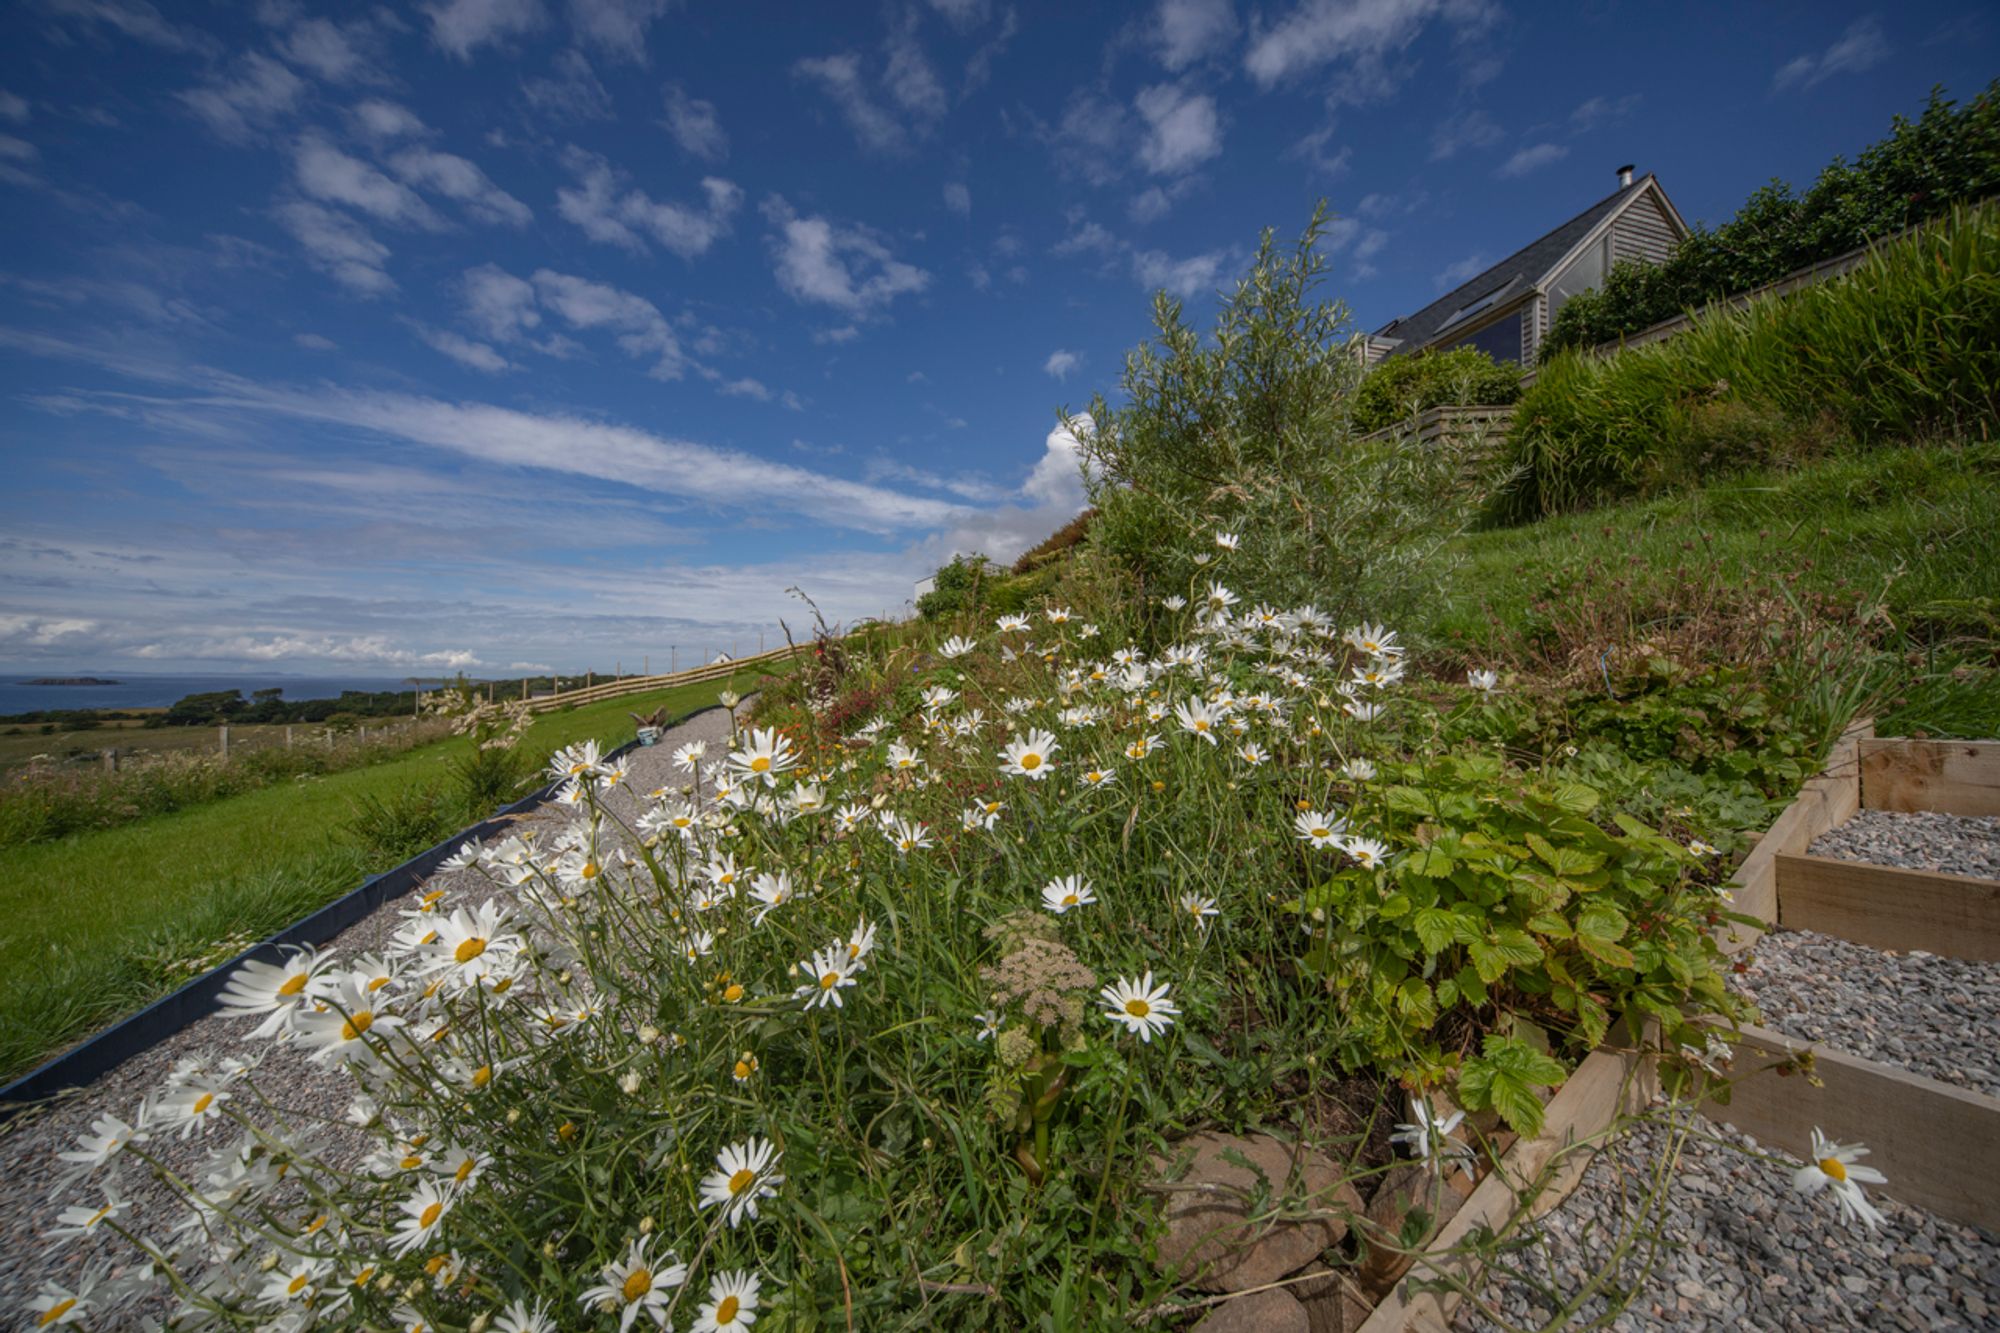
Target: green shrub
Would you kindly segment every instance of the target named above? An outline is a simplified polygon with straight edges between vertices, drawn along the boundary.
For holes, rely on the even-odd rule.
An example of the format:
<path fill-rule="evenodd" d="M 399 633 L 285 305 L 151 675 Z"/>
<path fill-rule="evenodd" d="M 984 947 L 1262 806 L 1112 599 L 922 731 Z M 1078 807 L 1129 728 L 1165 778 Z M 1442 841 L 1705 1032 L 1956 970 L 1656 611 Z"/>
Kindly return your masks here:
<path fill-rule="evenodd" d="M 1520 395 L 1522 369 L 1516 364 L 1498 362 L 1479 348 L 1461 347 L 1441 352 L 1390 358 L 1371 369 L 1354 394 L 1351 421 L 1356 432 L 1369 433 L 1407 419 L 1431 408 L 1450 405 L 1504 405 L 1514 403 Z"/>
<path fill-rule="evenodd" d="M 935 571 L 933 590 L 917 599 L 916 607 L 919 614 L 927 619 L 941 619 L 975 611 L 984 603 L 981 584 L 990 578 L 988 557 L 981 555 L 955 555 L 950 563 Z"/>
<path fill-rule="evenodd" d="M 1349 409 L 1362 370 L 1347 350 L 1351 325 L 1346 305 L 1315 296 L 1327 264 L 1318 247 L 1327 218 L 1323 203 L 1289 254 L 1281 253 L 1267 229 L 1248 273 L 1222 303 L 1213 337 L 1205 338 L 1183 320 L 1181 304 L 1160 293 L 1155 300 L 1156 339 L 1128 354 L 1121 384 L 1127 405 L 1114 411 L 1100 396 L 1072 423 L 1091 469 L 1092 498 L 1100 511 L 1091 542 L 1137 575 L 1142 598 L 1195 595 L 1208 578 L 1221 578 L 1243 598 L 1289 604 L 1313 602 L 1338 618 L 1390 615 L 1438 578 L 1437 551 L 1462 516 L 1455 458 L 1398 441 L 1357 443 Z M 1219 531 L 1237 534 L 1241 546 L 1224 555 L 1214 541 Z"/>
<path fill-rule="evenodd" d="M 1624 264 L 1614 269 L 1601 287 L 1571 299 L 1557 313 L 1539 351 L 1544 364 L 1562 351 L 1605 344 L 1730 294 L 1746 291 L 1948 211 L 1953 205 L 1985 200 L 2000 191 L 2000 80 L 1961 109 L 1935 89 L 1922 115 L 1915 123 L 1897 116 L 1891 135 L 1864 150 L 1852 165 L 1836 158 L 1802 197 L 1776 181 L 1753 194 L 1736 216 L 1713 231 L 1696 230 L 1660 265 Z"/>
<path fill-rule="evenodd" d="M 438 843 L 458 828 L 457 813 L 443 788 L 435 785 L 414 784 L 384 795 L 364 794 L 350 804 L 350 814 L 342 829 L 348 841 L 360 851 L 375 871 L 385 870 Z"/>
<path fill-rule="evenodd" d="M 2000 211 L 1970 208 L 1883 249 L 1849 275 L 1738 310 L 1707 312 L 1675 338 L 1605 356 L 1571 351 L 1546 364 L 1518 406 L 1508 444 L 1518 471 L 1499 507 L 1503 516 L 1518 518 L 1569 510 L 1692 484 L 1721 473 L 1818 452 L 1843 436 L 1865 446 L 1945 434 L 1986 436 L 2000 410 L 2000 260 Z"/>

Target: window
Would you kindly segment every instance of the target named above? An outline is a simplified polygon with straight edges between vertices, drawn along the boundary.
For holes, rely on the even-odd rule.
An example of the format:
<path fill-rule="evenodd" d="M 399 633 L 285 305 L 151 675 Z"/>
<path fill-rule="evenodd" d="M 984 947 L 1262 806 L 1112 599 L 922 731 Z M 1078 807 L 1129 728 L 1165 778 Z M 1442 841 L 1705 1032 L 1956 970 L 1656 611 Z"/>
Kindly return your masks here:
<path fill-rule="evenodd" d="M 1520 362 L 1522 353 L 1522 311 L 1516 311 L 1450 345 L 1454 347 L 1476 347 L 1499 361 Z"/>

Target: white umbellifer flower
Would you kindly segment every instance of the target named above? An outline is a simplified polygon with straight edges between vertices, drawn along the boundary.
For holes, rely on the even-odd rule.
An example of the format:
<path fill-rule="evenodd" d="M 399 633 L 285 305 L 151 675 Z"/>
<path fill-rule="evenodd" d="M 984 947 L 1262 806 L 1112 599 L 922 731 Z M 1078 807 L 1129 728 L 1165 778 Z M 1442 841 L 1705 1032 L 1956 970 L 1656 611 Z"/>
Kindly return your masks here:
<path fill-rule="evenodd" d="M 697 772 L 699 766 L 706 757 L 707 747 L 706 742 L 698 740 L 678 746 L 672 754 L 672 762 L 680 771 L 692 774 Z"/>
<path fill-rule="evenodd" d="M 321 976 L 332 963 L 332 954 L 322 956 L 310 947 L 293 951 L 280 965 L 250 960 L 232 973 L 227 986 L 218 1000 L 226 1017 L 266 1016 L 252 1035 L 266 1038 L 280 1031 L 300 1004 L 310 998 Z"/>
<path fill-rule="evenodd" d="M 785 1178 L 775 1170 L 782 1156 L 768 1140 L 753 1136 L 742 1143 L 725 1146 L 716 1156 L 717 1169 L 705 1177 L 701 1185 L 700 1208 L 721 1205 L 730 1228 L 735 1229 L 746 1216 L 754 1220 L 758 1215 L 758 1199 L 773 1197 Z"/>
<path fill-rule="evenodd" d="M 1471 1149 L 1464 1144 L 1448 1137 L 1464 1118 L 1463 1111 L 1455 1111 L 1448 1117 L 1439 1119 L 1427 1100 L 1413 1096 L 1408 1100 L 1413 1122 L 1397 1124 L 1390 1140 L 1406 1146 L 1414 1158 L 1423 1162 L 1434 1175 L 1441 1175 L 1451 1164 L 1456 1164 L 1469 1180 L 1473 1178 Z"/>
<path fill-rule="evenodd" d="M 1356 649 L 1371 656 L 1381 658 L 1400 656 L 1404 650 L 1397 642 L 1397 634 L 1378 624 L 1365 623 L 1349 630 L 1345 636 L 1346 642 Z"/>
<path fill-rule="evenodd" d="M 761 779 L 766 786 L 775 786 L 777 776 L 796 765 L 799 757 L 789 738 L 782 736 L 774 729 L 753 729 L 750 733 L 750 743 L 745 749 L 729 753 L 730 767 L 745 775 L 746 780 Z"/>
<path fill-rule="evenodd" d="M 549 1313 L 546 1299 L 541 1300 L 531 1309 L 523 1299 L 516 1298 L 499 1315 L 493 1326 L 493 1333 L 559 1333 L 558 1326 Z"/>
<path fill-rule="evenodd" d="M 1885 1184 L 1886 1178 L 1876 1169 L 1855 1164 L 1859 1158 L 1868 1155 L 1869 1150 L 1860 1144 L 1844 1145 L 1827 1140 L 1816 1126 L 1812 1132 L 1812 1161 L 1796 1169 L 1793 1174 L 1793 1188 L 1808 1197 L 1830 1187 L 1844 1221 L 1860 1220 L 1871 1232 L 1882 1222 L 1882 1215 L 1866 1198 L 1861 1188 L 1862 1183 Z"/>
<path fill-rule="evenodd" d="M 996 1036 L 1002 1025 L 1002 1015 L 993 1011 L 981 1011 L 973 1015 L 979 1024 L 976 1034 L 976 1041 L 984 1042 Z"/>
<path fill-rule="evenodd" d="M 1180 910 L 1190 916 L 1199 929 L 1205 933 L 1209 926 L 1210 919 L 1219 915 L 1216 899 L 1187 891 L 1179 896 L 1178 905 Z"/>
<path fill-rule="evenodd" d="M 1239 550 L 1240 538 L 1236 533 L 1224 531 L 1218 531 L 1214 536 L 1215 545 L 1219 548 L 1231 551 Z"/>
<path fill-rule="evenodd" d="M 391 1240 L 390 1249 L 399 1257 L 428 1246 L 437 1235 L 443 1219 L 456 1201 L 454 1189 L 449 1186 L 441 1187 L 431 1179 L 420 1182 L 414 1192 L 397 1205 L 403 1215 Z"/>
<path fill-rule="evenodd" d="M 1011 632 L 1025 632 L 1029 627 L 1029 621 L 1025 615 L 1011 614 L 998 617 L 995 624 L 1002 633 Z"/>
<path fill-rule="evenodd" d="M 940 656 L 948 660 L 955 659 L 974 651 L 976 644 L 972 641 L 959 636 L 952 636 L 939 646 L 937 651 Z"/>
<path fill-rule="evenodd" d="M 844 1007 L 840 991 L 855 984 L 855 973 L 859 970 L 850 957 L 845 942 L 837 942 L 814 954 L 798 966 L 812 979 L 794 991 L 794 999 L 805 999 L 805 1008 Z"/>
<path fill-rule="evenodd" d="M 690 1333 L 720 1333 L 745 1328 L 754 1323 L 762 1279 L 755 1273 L 745 1270 L 727 1270 L 720 1273 L 712 1280 L 709 1292 L 710 1299 L 700 1307 Z"/>
<path fill-rule="evenodd" d="M 1097 900 L 1091 888 L 1082 877 L 1073 875 L 1054 879 L 1042 889 L 1043 906 L 1048 910 L 1060 916 L 1074 908 L 1094 904 Z"/>
<path fill-rule="evenodd" d="M 1222 713 L 1214 709 L 1204 700 L 1194 697 L 1183 701 L 1175 706 L 1174 713 L 1184 730 L 1213 745 L 1217 744 L 1216 727 L 1222 718 Z"/>
<path fill-rule="evenodd" d="M 1342 849 L 1363 868 L 1372 869 L 1385 864 L 1389 853 L 1388 845 L 1378 840 L 1352 835 L 1342 841 Z"/>
<path fill-rule="evenodd" d="M 1150 1043 L 1151 1035 L 1165 1031 L 1179 1011 L 1169 998 L 1170 987 L 1164 982 L 1156 986 L 1150 969 L 1138 982 L 1126 976 L 1101 989 L 1100 996 L 1107 1006 L 1104 1016 L 1123 1025 L 1128 1032 L 1140 1036 L 1143 1042 Z"/>
<path fill-rule="evenodd" d="M 1328 813 L 1308 810 L 1295 817 L 1295 828 L 1299 837 L 1319 851 L 1339 846 L 1347 826 L 1345 820 Z"/>
<path fill-rule="evenodd" d="M 1046 776 L 1053 766 L 1051 757 L 1061 747 L 1052 734 L 1039 729 L 1031 729 L 1025 737 L 1013 740 L 1003 748 L 1001 770 L 1005 774 L 1025 777 L 1036 782 Z"/>
<path fill-rule="evenodd" d="M 1471 687 L 1486 693 L 1491 693 L 1497 688 L 1498 680 L 1498 673 L 1489 669 L 1468 670 L 1468 682 Z"/>
<path fill-rule="evenodd" d="M 578 1302 L 586 1308 L 620 1315 L 620 1333 L 626 1333 L 642 1311 L 658 1326 L 664 1327 L 670 1292 L 686 1280 L 687 1269 L 670 1250 L 656 1259 L 648 1254 L 651 1238 L 643 1236 L 633 1239 L 623 1260 L 602 1265 L 603 1283 L 584 1292 Z"/>

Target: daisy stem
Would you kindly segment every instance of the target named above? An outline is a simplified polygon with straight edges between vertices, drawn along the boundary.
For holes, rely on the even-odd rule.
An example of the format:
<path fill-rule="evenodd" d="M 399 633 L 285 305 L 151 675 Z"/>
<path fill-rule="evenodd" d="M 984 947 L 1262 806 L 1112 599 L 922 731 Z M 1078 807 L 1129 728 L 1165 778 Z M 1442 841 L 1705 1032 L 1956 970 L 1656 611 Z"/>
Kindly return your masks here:
<path fill-rule="evenodd" d="M 1107 1144 L 1105 1161 L 1093 1210 L 1089 1234 L 1085 1254 L 1095 1253 L 1094 1245 L 1098 1226 L 1112 1177 L 1116 1154 L 1122 1135 L 1132 1087 L 1136 1074 L 1136 1065 L 1127 1059 L 1125 1076 L 1122 1082 L 1118 1108 Z M 1038 1125 L 1038 1139 L 1043 1131 Z"/>

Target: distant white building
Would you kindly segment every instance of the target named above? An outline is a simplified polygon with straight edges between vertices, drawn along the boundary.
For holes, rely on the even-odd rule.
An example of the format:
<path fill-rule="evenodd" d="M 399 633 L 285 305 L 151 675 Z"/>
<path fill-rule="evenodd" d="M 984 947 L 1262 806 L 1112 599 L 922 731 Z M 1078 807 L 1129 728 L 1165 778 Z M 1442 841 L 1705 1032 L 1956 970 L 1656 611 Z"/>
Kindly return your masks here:
<path fill-rule="evenodd" d="M 713 660 L 711 664 L 726 664 L 735 660 L 726 652 L 720 652 Z"/>
<path fill-rule="evenodd" d="M 935 591 L 935 576 L 920 579 L 914 584 L 913 601 L 918 600 Z"/>

